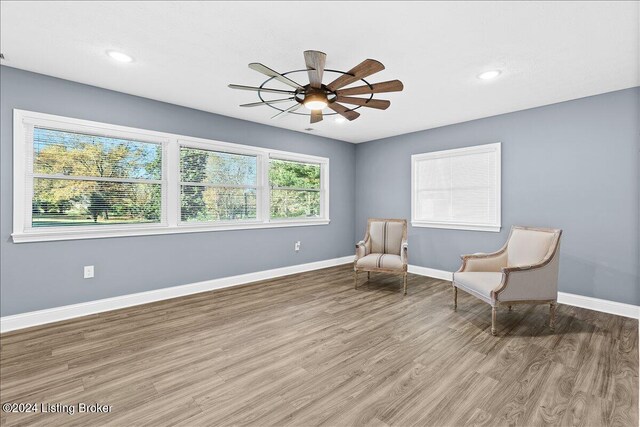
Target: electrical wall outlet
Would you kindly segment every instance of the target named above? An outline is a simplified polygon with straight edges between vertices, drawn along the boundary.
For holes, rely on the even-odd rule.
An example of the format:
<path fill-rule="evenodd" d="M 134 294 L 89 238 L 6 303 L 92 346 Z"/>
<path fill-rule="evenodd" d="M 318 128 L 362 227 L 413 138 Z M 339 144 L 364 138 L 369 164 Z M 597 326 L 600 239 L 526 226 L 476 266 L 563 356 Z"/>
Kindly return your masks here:
<path fill-rule="evenodd" d="M 294 245 L 294 249 L 297 253 L 298 252 L 300 251 L 301 243 L 302 242 L 298 241 L 297 242 L 296 241 Z"/>
<path fill-rule="evenodd" d="M 92 265 L 90 266 L 84 266 L 84 278 L 86 279 L 95 277 L 94 276 L 94 266 Z"/>

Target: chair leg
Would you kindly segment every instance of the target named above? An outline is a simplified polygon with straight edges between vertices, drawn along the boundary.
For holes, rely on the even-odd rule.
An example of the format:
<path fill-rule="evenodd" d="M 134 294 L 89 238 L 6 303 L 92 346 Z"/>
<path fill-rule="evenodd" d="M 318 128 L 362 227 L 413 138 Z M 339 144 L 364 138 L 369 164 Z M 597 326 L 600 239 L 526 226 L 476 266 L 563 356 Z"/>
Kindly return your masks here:
<path fill-rule="evenodd" d="M 492 319 L 491 332 L 493 336 L 496 336 L 496 323 L 497 313 L 497 309 L 494 305 L 492 308 Z"/>
<path fill-rule="evenodd" d="M 358 285 L 358 273 L 356 269 L 354 272 L 354 288 L 357 289 Z"/>
<path fill-rule="evenodd" d="M 404 295 L 408 294 L 407 293 L 407 274 L 406 271 L 403 275 L 403 283 Z"/>
<path fill-rule="evenodd" d="M 555 330 L 555 325 L 556 309 L 557 305 L 554 301 L 554 303 L 550 303 L 550 313 L 549 326 L 552 332 L 553 331 Z"/>
<path fill-rule="evenodd" d="M 456 286 L 453 286 L 454 296 L 454 311 L 458 310 L 457 309 L 457 303 L 458 291 Z"/>
<path fill-rule="evenodd" d="M 370 272 L 367 272 L 367 281 L 370 281 Z"/>

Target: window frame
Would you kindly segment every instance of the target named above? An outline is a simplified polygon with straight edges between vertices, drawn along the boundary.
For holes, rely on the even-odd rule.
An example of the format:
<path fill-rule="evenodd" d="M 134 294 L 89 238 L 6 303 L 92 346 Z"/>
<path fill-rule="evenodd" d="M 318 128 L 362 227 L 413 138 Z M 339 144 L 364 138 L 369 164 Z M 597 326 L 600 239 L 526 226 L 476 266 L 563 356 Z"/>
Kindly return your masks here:
<path fill-rule="evenodd" d="M 272 152 L 266 162 L 270 168 L 270 160 L 278 160 L 311 164 L 318 164 L 320 167 L 320 187 L 318 190 L 314 189 L 291 189 L 297 191 L 317 191 L 320 195 L 320 212 L 319 219 L 328 216 L 328 210 L 329 198 L 327 193 L 328 185 L 328 162 L 320 162 L 301 156 L 292 155 L 282 152 L 278 153 Z M 271 218 L 271 204 L 270 202 L 271 192 L 274 188 L 270 185 L 269 178 L 269 174 L 267 169 L 266 178 L 266 183 L 269 201 L 267 214 L 271 222 L 301 221 L 308 220 L 315 220 L 318 218 L 309 218 L 305 217 L 295 218 Z M 285 187 L 274 187 L 277 189 L 288 189 Z"/>
<path fill-rule="evenodd" d="M 263 171 L 263 161 L 264 153 L 239 145 L 233 149 L 229 147 L 230 144 L 221 143 L 217 141 L 204 142 L 195 138 L 181 138 L 177 140 L 177 155 L 178 159 L 177 170 L 177 192 L 178 196 L 177 211 L 177 226 L 182 228 L 197 227 L 207 227 L 216 224 L 220 226 L 239 224 L 247 224 L 247 225 L 264 223 L 262 216 L 262 210 L 260 204 L 260 190 Z M 181 201 L 180 194 L 183 181 L 181 181 L 180 156 L 180 151 L 182 147 L 234 154 L 256 157 L 256 187 L 243 187 L 246 188 L 256 188 L 256 219 L 246 219 L 226 221 L 183 221 L 181 214 Z M 213 187 L 225 187 L 221 185 L 210 185 Z"/>
<path fill-rule="evenodd" d="M 14 243 L 84 239 L 216 231 L 322 225 L 329 224 L 329 159 L 321 157 L 194 137 L 97 122 L 23 110 L 13 109 L 13 231 L 11 235 Z M 43 127 L 71 132 L 80 132 L 109 137 L 117 137 L 162 145 L 162 180 L 161 221 L 157 223 L 77 226 L 73 227 L 31 227 L 33 190 L 33 127 Z M 181 218 L 180 187 L 180 150 L 182 146 L 236 154 L 256 156 L 257 160 L 257 207 L 256 220 L 242 220 L 207 222 L 183 222 Z M 269 160 L 272 156 L 279 159 L 321 164 L 321 216 L 317 218 L 270 219 L 270 195 L 268 177 Z"/>
<path fill-rule="evenodd" d="M 446 229 L 479 231 L 500 232 L 501 227 L 501 142 L 432 152 L 411 155 L 411 225 L 415 227 L 420 227 Z M 493 224 L 488 224 L 453 221 L 429 221 L 421 219 L 417 219 L 417 182 L 418 164 L 420 161 L 441 158 L 445 158 L 468 154 L 492 153 L 496 155 L 496 207 L 496 222 Z"/>

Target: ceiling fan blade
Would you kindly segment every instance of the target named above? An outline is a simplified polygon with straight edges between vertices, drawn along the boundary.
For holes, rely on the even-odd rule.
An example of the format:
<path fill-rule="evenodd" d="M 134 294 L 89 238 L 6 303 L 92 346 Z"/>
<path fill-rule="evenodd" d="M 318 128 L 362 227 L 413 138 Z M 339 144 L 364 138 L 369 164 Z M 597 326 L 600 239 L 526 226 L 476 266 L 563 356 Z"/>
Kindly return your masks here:
<path fill-rule="evenodd" d="M 311 115 L 310 122 L 311 124 L 319 122 L 323 120 L 323 117 L 322 110 L 313 110 L 311 111 Z"/>
<path fill-rule="evenodd" d="M 270 77 L 272 77 L 281 82 L 297 89 L 303 89 L 303 87 L 299 84 L 285 76 L 264 65 L 260 63 L 250 63 L 248 67 Z"/>
<path fill-rule="evenodd" d="M 229 84 L 228 87 L 234 89 L 253 91 L 260 91 L 264 92 L 273 93 L 286 94 L 295 95 L 296 92 L 294 91 L 281 90 L 277 89 L 263 88 L 248 86 L 239 85 L 233 84 Z"/>
<path fill-rule="evenodd" d="M 296 102 L 296 104 L 289 108 L 283 111 L 282 111 L 271 117 L 272 119 L 283 116 L 284 115 L 287 113 L 293 112 L 302 106 L 302 104 Z"/>
<path fill-rule="evenodd" d="M 352 104 L 367 107 L 384 110 L 390 106 L 390 101 L 386 100 L 382 100 L 361 98 L 341 96 L 338 96 L 336 100 L 337 101 L 348 104 Z"/>
<path fill-rule="evenodd" d="M 240 107 L 253 107 L 257 106 L 273 104 L 278 103 L 289 102 L 295 99 L 296 98 L 292 97 L 290 98 L 280 99 L 267 101 L 263 101 L 245 104 L 240 105 Z"/>
<path fill-rule="evenodd" d="M 332 102 L 328 104 L 329 109 L 330 108 L 350 121 L 354 120 L 360 116 L 359 112 L 353 111 L 342 105 L 336 102 Z"/>
<path fill-rule="evenodd" d="M 397 80 L 393 80 L 385 82 L 373 84 L 370 87 L 366 85 L 355 87 L 337 91 L 336 93 L 338 96 L 355 95 L 364 94 L 379 93 L 388 92 L 403 91 L 403 85 L 401 81 Z"/>
<path fill-rule="evenodd" d="M 328 85 L 327 88 L 333 91 L 380 71 L 384 70 L 384 65 L 378 61 L 371 59 L 367 59 L 356 66 L 343 75 L 339 77 Z"/>
<path fill-rule="evenodd" d="M 322 52 L 318 51 L 309 50 L 304 52 L 305 63 L 307 68 L 311 87 L 316 89 L 320 89 L 322 84 L 322 79 L 325 66 L 326 58 L 326 54 Z"/>

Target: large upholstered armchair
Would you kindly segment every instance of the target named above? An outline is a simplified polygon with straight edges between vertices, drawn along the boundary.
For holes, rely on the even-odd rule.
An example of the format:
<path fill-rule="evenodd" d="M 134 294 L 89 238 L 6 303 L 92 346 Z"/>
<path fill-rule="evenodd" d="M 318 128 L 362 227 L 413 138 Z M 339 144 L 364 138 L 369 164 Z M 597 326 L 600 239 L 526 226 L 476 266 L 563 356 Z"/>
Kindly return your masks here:
<path fill-rule="evenodd" d="M 368 219 L 365 239 L 356 244 L 356 254 L 354 264 L 354 278 L 356 290 L 358 285 L 358 273 L 365 270 L 370 278 L 370 272 L 400 273 L 403 277 L 403 289 L 405 296 L 407 292 L 407 253 L 408 249 L 407 240 L 407 221 L 402 219 Z"/>
<path fill-rule="evenodd" d="M 462 267 L 453 275 L 454 309 L 457 309 L 457 290 L 460 289 L 478 298 L 492 306 L 492 334 L 496 335 L 497 306 L 508 306 L 510 311 L 514 304 L 550 304 L 550 329 L 554 329 L 559 261 L 559 249 L 562 230 L 513 226 L 507 242 L 498 252 L 485 254 L 462 255 Z"/>

